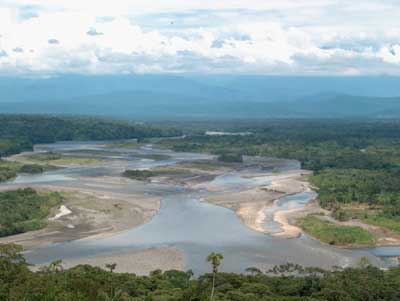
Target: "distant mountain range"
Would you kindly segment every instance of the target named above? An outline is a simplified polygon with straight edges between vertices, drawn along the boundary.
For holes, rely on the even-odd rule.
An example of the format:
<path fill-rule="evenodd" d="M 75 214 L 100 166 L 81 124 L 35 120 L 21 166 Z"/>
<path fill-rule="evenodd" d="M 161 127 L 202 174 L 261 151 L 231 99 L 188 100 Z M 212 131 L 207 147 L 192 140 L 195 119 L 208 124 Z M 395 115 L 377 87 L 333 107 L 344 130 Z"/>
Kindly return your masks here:
<path fill-rule="evenodd" d="M 355 117 L 364 118 L 400 118 L 400 77 L 299 77 L 243 76 L 196 76 L 192 75 L 182 76 L 160 75 L 92 76 L 70 75 L 44 79 L 0 78 L 0 113 L 47 113 L 97 115 L 140 119 L 209 118 L 333 118 Z"/>

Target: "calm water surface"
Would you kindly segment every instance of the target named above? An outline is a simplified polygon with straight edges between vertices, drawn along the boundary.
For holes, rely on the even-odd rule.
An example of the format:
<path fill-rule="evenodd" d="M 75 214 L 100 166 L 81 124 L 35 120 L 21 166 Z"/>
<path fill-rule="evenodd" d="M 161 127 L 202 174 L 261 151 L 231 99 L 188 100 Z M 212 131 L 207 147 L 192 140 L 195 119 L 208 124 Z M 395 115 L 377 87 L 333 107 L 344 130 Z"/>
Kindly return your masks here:
<path fill-rule="evenodd" d="M 256 265 L 267 268 L 272 265 L 290 262 L 294 262 L 307 266 L 330 267 L 334 265 L 346 266 L 354 263 L 363 256 L 367 256 L 370 260 L 379 265 L 386 265 L 385 261 L 380 260 L 377 256 L 400 255 L 400 248 L 376 248 L 369 250 L 345 250 L 322 244 L 305 236 L 294 239 L 277 238 L 250 230 L 242 224 L 233 211 L 198 200 L 213 193 L 204 190 L 196 191 L 177 186 L 153 183 L 145 184 L 140 182 L 127 185 L 106 183 L 102 186 L 90 181 L 92 177 L 108 175 L 117 175 L 127 168 L 145 168 L 162 165 L 171 165 L 181 161 L 211 158 L 207 154 L 177 153 L 166 150 L 157 150 L 147 146 L 145 149 L 131 150 L 107 147 L 101 142 L 65 142 L 37 146 L 34 151 L 60 151 L 66 153 L 83 151 L 89 156 L 88 150 L 98 151 L 93 155 L 98 156 L 100 150 L 103 158 L 113 159 L 103 165 L 87 167 L 70 167 L 52 171 L 39 175 L 23 175 L 5 184 L 51 184 L 68 187 L 81 188 L 95 187 L 96 190 L 132 194 L 144 193 L 163 197 L 160 210 L 149 222 L 138 227 L 107 238 L 87 239 L 56 244 L 31 250 L 26 255 L 30 263 L 43 263 L 58 259 L 73 258 L 81 258 L 127 250 L 161 246 L 174 246 L 184 251 L 187 269 L 193 269 L 197 274 L 209 270 L 204 258 L 211 252 L 221 252 L 225 257 L 222 268 L 226 271 L 242 272 L 245 268 Z M 279 225 L 270 220 L 275 211 L 302 207 L 315 196 L 314 192 L 304 192 L 296 195 L 284 197 L 275 201 L 273 206 L 266 210 L 267 221 L 264 228 L 274 231 L 279 231 Z M 213 184 L 224 186 L 224 191 L 234 191 L 269 183 L 272 177 L 260 177 L 252 179 L 242 177 L 237 173 L 228 173 L 215 178 Z M 135 157 L 135 154 L 159 154 L 168 155 L 169 159 L 157 161 Z M 289 159 L 286 164 L 281 165 L 282 170 L 299 167 Z"/>

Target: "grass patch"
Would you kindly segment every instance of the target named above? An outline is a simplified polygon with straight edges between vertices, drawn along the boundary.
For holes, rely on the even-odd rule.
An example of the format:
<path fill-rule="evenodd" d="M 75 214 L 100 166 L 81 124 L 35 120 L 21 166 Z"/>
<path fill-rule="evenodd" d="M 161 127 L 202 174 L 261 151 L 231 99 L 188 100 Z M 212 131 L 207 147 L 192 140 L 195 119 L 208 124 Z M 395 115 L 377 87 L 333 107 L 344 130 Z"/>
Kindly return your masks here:
<path fill-rule="evenodd" d="M 61 203 L 62 199 L 61 193 L 53 192 L 42 192 L 40 193 L 30 188 L 11 191 L 0 192 L 0 237 L 12 235 L 40 229 L 47 225 L 47 218 L 50 213 L 51 208 Z"/>
<path fill-rule="evenodd" d="M 400 216 L 395 216 L 385 215 L 384 208 L 386 207 L 380 206 L 370 206 L 365 204 L 355 203 L 349 204 L 341 205 L 339 209 L 336 209 L 332 211 L 334 218 L 338 220 L 345 220 L 356 219 L 360 220 L 365 223 L 387 229 L 395 232 L 400 233 Z M 346 218 L 344 219 L 339 218 L 344 215 Z"/>
<path fill-rule="evenodd" d="M 25 161 L 32 163 L 46 165 L 92 165 L 102 163 L 105 161 L 101 158 L 85 157 L 65 156 L 59 153 L 55 153 L 49 152 L 50 153 L 45 153 L 33 154 L 21 157 Z"/>
<path fill-rule="evenodd" d="M 375 215 L 377 216 L 369 216 L 365 218 L 362 219 L 365 223 L 388 229 L 398 233 L 400 233 L 400 219 L 399 217 L 395 217 L 391 218 L 383 216 Z"/>
<path fill-rule="evenodd" d="M 326 243 L 334 245 L 373 245 L 375 241 L 373 235 L 360 227 L 354 226 L 340 226 L 330 222 L 321 220 L 315 216 L 309 215 L 298 220 L 297 225 L 307 233 L 312 236 Z"/>
<path fill-rule="evenodd" d="M 141 181 L 148 180 L 148 179 L 157 175 L 155 172 L 148 170 L 125 170 L 122 175 L 123 176 L 132 179 Z"/>

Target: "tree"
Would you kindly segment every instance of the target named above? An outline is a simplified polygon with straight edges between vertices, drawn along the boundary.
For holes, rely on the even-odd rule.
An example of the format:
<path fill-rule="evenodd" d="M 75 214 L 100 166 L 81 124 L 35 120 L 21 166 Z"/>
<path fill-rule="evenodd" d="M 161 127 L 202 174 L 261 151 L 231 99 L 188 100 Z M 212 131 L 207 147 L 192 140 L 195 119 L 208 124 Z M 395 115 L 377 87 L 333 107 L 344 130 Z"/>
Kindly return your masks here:
<path fill-rule="evenodd" d="M 100 291 L 98 296 L 99 298 L 100 299 L 106 301 L 112 301 L 125 300 L 124 296 L 125 294 L 122 290 L 118 289 L 119 290 L 113 290 L 113 288 L 109 294 L 103 291 Z"/>
<path fill-rule="evenodd" d="M 254 275 L 258 275 L 262 274 L 262 271 L 259 269 L 255 267 L 247 267 L 245 271 L 249 273 L 254 276 Z"/>
<path fill-rule="evenodd" d="M 106 264 L 105 266 L 112 274 L 113 272 L 116 268 L 117 264 L 116 263 L 112 263 L 110 264 Z"/>
<path fill-rule="evenodd" d="M 62 265 L 62 260 L 56 260 L 49 264 L 48 271 L 51 273 L 60 273 L 64 271 L 63 264 Z"/>
<path fill-rule="evenodd" d="M 212 279 L 212 287 L 210 299 L 212 301 L 214 296 L 215 284 L 215 279 L 216 275 L 218 272 L 218 267 L 220 266 L 221 262 L 223 259 L 224 258 L 222 254 L 213 252 L 207 256 L 207 261 L 211 263 L 212 269 L 213 278 Z"/>
<path fill-rule="evenodd" d="M 372 265 L 369 259 L 365 256 L 362 257 L 358 260 L 357 265 L 360 268 L 364 268 L 364 269 L 370 266 L 372 266 Z"/>
<path fill-rule="evenodd" d="M 26 268 L 27 266 L 25 259 L 22 254 L 23 249 L 20 245 L 12 244 L 0 244 L 0 274 L 3 273 L 8 273 L 17 268 Z"/>

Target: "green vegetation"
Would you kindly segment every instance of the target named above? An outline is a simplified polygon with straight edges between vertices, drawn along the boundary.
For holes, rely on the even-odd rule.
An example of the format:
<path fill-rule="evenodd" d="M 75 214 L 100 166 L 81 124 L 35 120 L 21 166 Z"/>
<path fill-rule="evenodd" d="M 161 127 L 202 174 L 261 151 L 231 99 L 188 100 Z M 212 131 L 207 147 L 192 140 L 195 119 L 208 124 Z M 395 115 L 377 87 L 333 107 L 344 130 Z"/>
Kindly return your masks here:
<path fill-rule="evenodd" d="M 46 219 L 50 213 L 51 208 L 57 205 L 61 202 L 62 198 L 60 194 L 55 192 L 47 193 L 40 193 L 30 188 L 11 191 L 0 192 L 0 237 L 7 236 L 43 228 L 47 223 Z"/>
<path fill-rule="evenodd" d="M 207 258 L 207 261 L 211 263 L 212 269 L 212 286 L 210 300 L 213 301 L 214 299 L 215 286 L 215 282 L 218 271 L 218 269 L 223 259 L 224 258 L 222 254 L 212 252 L 214 253 L 209 254 Z"/>
<path fill-rule="evenodd" d="M 143 181 L 148 180 L 148 179 L 157 175 L 155 172 L 148 170 L 125 170 L 122 175 L 125 177 L 136 180 Z"/>
<path fill-rule="evenodd" d="M 362 219 L 366 223 L 381 227 L 400 233 L 400 217 L 390 218 L 381 215 L 369 216 L 367 215 L 366 217 Z"/>
<path fill-rule="evenodd" d="M 24 164 L 19 170 L 18 172 L 23 173 L 34 174 L 41 173 L 46 169 L 43 166 L 35 164 Z"/>
<path fill-rule="evenodd" d="M 0 135 L 0 158 L 6 156 L 13 154 L 15 154 L 25 150 L 29 150 L 32 148 L 32 144 L 27 140 L 23 137 L 14 137 L 11 135 L 9 136 L 13 138 L 4 138 Z M 0 126 L 4 130 L 8 129 L 1 122 L 1 117 L 0 119 L 0 124 L 3 126 Z M 8 137 L 5 134 L 4 137 Z"/>
<path fill-rule="evenodd" d="M 209 301 L 214 282 L 213 301 L 347 301 L 386 300 L 390 301 L 399 299 L 400 276 L 400 267 L 394 267 L 387 270 L 381 270 L 363 262 L 358 268 L 337 269 L 333 271 L 327 271 L 317 268 L 305 268 L 292 264 L 281 265 L 264 272 L 252 269 L 246 274 L 225 273 L 221 272 L 205 274 L 193 279 L 192 271 L 184 272 L 174 270 L 162 272 L 158 270 L 152 272 L 147 276 L 138 276 L 134 274 L 114 272 L 115 264 L 109 264 L 106 270 L 88 265 L 81 265 L 71 269 L 63 269 L 61 260 L 55 262 L 37 272 L 29 270 L 19 247 L 14 245 L 0 245 L 0 300 L 17 301 L 23 300 L 32 301 L 36 300 L 61 301 L 100 301 L 104 300 L 127 301 Z"/>
<path fill-rule="evenodd" d="M 310 181 L 317 187 L 321 206 L 332 211 L 334 217 L 342 221 L 357 218 L 369 223 L 387 228 L 398 232 L 400 227 L 400 121 L 396 120 L 353 121 L 347 120 L 272 120 L 268 121 L 237 122 L 214 123 L 211 128 L 208 123 L 197 123 L 190 125 L 182 126 L 186 134 L 185 138 L 175 139 L 167 139 L 160 142 L 163 147 L 168 147 L 178 151 L 191 151 L 206 152 L 218 155 L 233 154 L 286 158 L 299 160 L 303 168 L 314 171 L 314 175 L 310 177 Z M 245 136 L 214 136 L 204 135 L 205 130 L 215 130 L 233 132 L 250 132 L 254 134 Z M 365 205 L 363 210 L 353 210 L 361 205 Z"/>
<path fill-rule="evenodd" d="M 16 162 L 7 161 L 0 159 L 0 182 L 4 181 L 9 180 L 16 177 L 18 172 L 19 173 L 28 173 L 32 174 L 39 173 L 43 172 L 44 168 L 42 166 L 34 164 L 24 164 Z"/>
<path fill-rule="evenodd" d="M 133 122 L 84 117 L 76 117 L 72 118 L 37 115 L 0 115 L 0 139 L 10 139 L 13 141 L 25 141 L 25 149 L 29 149 L 34 143 L 49 143 L 64 140 L 97 140 L 138 139 L 156 137 L 167 137 L 180 135 L 180 132 L 173 128 L 165 126 L 157 126 Z M 18 148 L 8 152 L 8 154 L 20 152 L 22 148 Z"/>
<path fill-rule="evenodd" d="M 124 121 L 108 120 L 104 119 L 83 117 L 75 118 L 60 117 L 37 115 L 26 115 L 0 114 L 0 158 L 21 152 L 31 150 L 35 143 L 50 143 L 63 140 L 101 140 L 124 139 L 136 139 L 140 140 L 144 138 L 179 136 L 181 132 L 173 128 L 166 126 L 159 126 L 135 123 Z M 36 166 L 27 166 L 21 171 L 19 165 L 10 165 L 5 167 L 5 163 L 0 159 L 0 182 L 14 178 L 18 172 L 39 172 L 40 167 Z M 85 159 L 76 159 L 70 158 L 53 158 L 59 165 L 76 164 L 90 164 L 99 162 L 89 162 Z M 44 161 L 51 161 L 49 157 Z"/>
<path fill-rule="evenodd" d="M 190 172 L 178 168 L 167 166 L 160 166 L 158 167 L 153 168 L 150 170 L 125 170 L 122 175 L 123 176 L 132 179 L 141 181 L 145 181 L 150 179 L 152 177 L 183 174 L 188 173 Z"/>
<path fill-rule="evenodd" d="M 38 164 L 45 166 L 60 165 L 87 165 L 103 163 L 104 161 L 102 158 L 90 157 L 67 156 L 59 153 L 48 152 L 50 153 L 44 153 L 32 154 L 25 156 L 18 157 L 22 162 L 26 162 Z"/>
<path fill-rule="evenodd" d="M 243 157 L 241 154 L 229 153 L 226 153 L 219 155 L 218 158 L 219 161 L 229 163 L 242 163 L 243 161 Z"/>
<path fill-rule="evenodd" d="M 320 220 L 317 216 L 309 215 L 303 218 L 302 218 L 297 221 L 298 226 L 302 228 L 305 232 L 318 239 L 326 243 L 334 245 L 371 245 L 374 243 L 374 239 L 372 235 L 367 231 L 357 226 L 346 226 L 336 225 L 332 222 Z"/>

